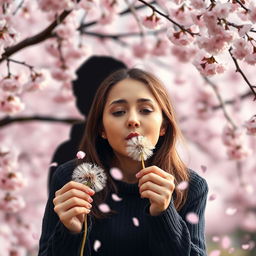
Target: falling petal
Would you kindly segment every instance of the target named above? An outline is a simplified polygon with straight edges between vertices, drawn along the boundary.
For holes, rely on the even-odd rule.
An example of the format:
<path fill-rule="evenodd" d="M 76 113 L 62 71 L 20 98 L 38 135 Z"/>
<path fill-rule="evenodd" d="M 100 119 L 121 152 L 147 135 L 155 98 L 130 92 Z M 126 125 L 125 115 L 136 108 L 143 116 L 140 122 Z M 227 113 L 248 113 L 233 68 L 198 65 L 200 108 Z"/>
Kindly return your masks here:
<path fill-rule="evenodd" d="M 214 250 L 208 255 L 211 256 L 220 256 L 220 252 L 221 254 L 220 250 Z"/>
<path fill-rule="evenodd" d="M 110 212 L 110 208 L 107 204 L 103 203 L 99 205 L 98 208 L 99 208 L 101 212 L 105 213 Z"/>
<path fill-rule="evenodd" d="M 250 195 L 252 195 L 254 192 L 254 188 L 251 184 L 247 184 L 245 187 L 245 191 Z"/>
<path fill-rule="evenodd" d="M 232 207 L 228 208 L 227 208 L 225 212 L 227 216 L 228 215 L 231 216 L 235 214 L 237 211 L 237 209 L 235 208 L 230 208 Z"/>
<path fill-rule="evenodd" d="M 182 190 L 183 190 L 187 189 L 188 185 L 188 182 L 187 181 L 183 181 L 177 185 L 177 189 Z"/>
<path fill-rule="evenodd" d="M 123 199 L 121 198 L 117 195 L 113 193 L 112 195 L 112 199 L 115 201 L 120 201 Z"/>
<path fill-rule="evenodd" d="M 95 240 L 94 245 L 93 247 L 96 252 L 98 251 L 98 250 L 101 246 L 101 242 L 99 240 Z"/>
<path fill-rule="evenodd" d="M 34 232 L 32 234 L 32 238 L 35 240 L 39 241 L 40 237 L 40 235 L 38 233 Z"/>
<path fill-rule="evenodd" d="M 136 226 L 139 226 L 139 222 L 138 218 L 134 217 L 131 219 L 133 220 L 133 224 Z"/>
<path fill-rule="evenodd" d="M 204 174 L 207 170 L 207 167 L 205 165 L 201 165 L 201 169 Z"/>
<path fill-rule="evenodd" d="M 85 156 L 86 155 L 85 152 L 81 151 L 78 151 L 76 155 L 78 159 L 83 159 Z"/>
<path fill-rule="evenodd" d="M 197 214 L 192 212 L 191 212 L 186 215 L 186 219 L 189 223 L 193 224 L 197 224 L 199 220 L 199 218 Z"/>
<path fill-rule="evenodd" d="M 242 247 L 243 250 L 248 250 L 250 248 L 250 244 L 243 244 Z"/>
<path fill-rule="evenodd" d="M 115 179 L 118 180 L 122 180 L 123 176 L 122 172 L 117 168 L 111 168 L 110 171 L 111 176 Z"/>
<path fill-rule="evenodd" d="M 217 236 L 213 236 L 212 239 L 213 242 L 219 242 L 220 240 L 221 239 Z"/>
<path fill-rule="evenodd" d="M 57 167 L 58 165 L 58 163 L 57 162 L 53 162 L 48 166 L 51 167 Z"/>
<path fill-rule="evenodd" d="M 216 199 L 217 195 L 215 194 L 211 194 L 209 197 L 209 201 L 214 201 Z"/>
<path fill-rule="evenodd" d="M 230 237 L 226 236 L 224 236 L 221 241 L 221 245 L 223 249 L 228 249 L 231 245 L 231 241 Z"/>

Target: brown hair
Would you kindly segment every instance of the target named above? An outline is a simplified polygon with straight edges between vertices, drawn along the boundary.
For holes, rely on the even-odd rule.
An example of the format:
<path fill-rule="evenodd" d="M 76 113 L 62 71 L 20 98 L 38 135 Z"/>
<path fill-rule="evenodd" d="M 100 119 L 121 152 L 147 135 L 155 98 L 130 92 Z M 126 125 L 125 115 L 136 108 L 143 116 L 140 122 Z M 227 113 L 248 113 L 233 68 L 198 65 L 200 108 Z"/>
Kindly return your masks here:
<path fill-rule="evenodd" d="M 94 196 L 94 201 L 96 205 L 103 201 L 111 190 L 117 191 L 113 181 L 113 179 L 109 173 L 110 166 L 113 155 L 113 151 L 107 141 L 101 137 L 101 133 L 103 130 L 103 125 L 102 121 L 103 117 L 103 112 L 109 92 L 114 85 L 127 78 L 133 79 L 144 83 L 150 90 L 156 99 L 162 110 L 163 116 L 163 120 L 166 131 L 164 136 L 159 137 L 153 156 L 149 160 L 148 164 L 152 165 L 153 164 L 171 174 L 175 177 L 175 185 L 179 184 L 182 181 L 189 181 L 189 176 L 188 171 L 185 165 L 180 158 L 176 149 L 177 140 L 182 137 L 180 130 L 174 116 L 174 111 L 168 95 L 162 83 L 153 75 L 142 70 L 133 68 L 134 69 L 122 69 L 113 73 L 104 80 L 96 93 L 87 121 L 84 136 L 79 148 L 85 152 L 87 157 L 81 161 L 91 162 L 105 169 L 108 177 L 108 180 L 106 188 Z M 181 209 L 185 202 L 187 197 L 187 190 L 182 191 L 175 188 L 174 195 L 174 205 L 177 210 Z M 92 207 L 92 214 L 96 217 L 102 217 L 107 215 L 101 213 L 97 207 Z"/>

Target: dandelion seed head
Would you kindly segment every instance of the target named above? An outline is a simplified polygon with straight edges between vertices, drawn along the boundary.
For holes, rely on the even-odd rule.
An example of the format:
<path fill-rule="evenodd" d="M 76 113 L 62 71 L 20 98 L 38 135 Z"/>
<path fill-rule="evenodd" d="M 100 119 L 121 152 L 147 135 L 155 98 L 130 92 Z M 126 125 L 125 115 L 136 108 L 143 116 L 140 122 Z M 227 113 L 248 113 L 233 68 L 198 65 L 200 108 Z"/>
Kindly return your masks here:
<path fill-rule="evenodd" d="M 95 191 L 96 192 L 98 192 L 102 190 L 105 186 L 106 185 L 107 177 L 103 169 L 99 167 L 96 165 L 89 163 L 83 163 L 78 166 L 77 166 L 73 172 L 72 176 L 72 180 L 83 184 L 89 187 Z"/>
<path fill-rule="evenodd" d="M 154 147 L 147 139 L 146 137 L 142 136 L 138 136 L 130 138 L 127 143 L 127 148 L 126 148 L 128 155 L 129 156 L 133 159 L 138 161 L 144 160 L 146 160 L 152 156 Z"/>

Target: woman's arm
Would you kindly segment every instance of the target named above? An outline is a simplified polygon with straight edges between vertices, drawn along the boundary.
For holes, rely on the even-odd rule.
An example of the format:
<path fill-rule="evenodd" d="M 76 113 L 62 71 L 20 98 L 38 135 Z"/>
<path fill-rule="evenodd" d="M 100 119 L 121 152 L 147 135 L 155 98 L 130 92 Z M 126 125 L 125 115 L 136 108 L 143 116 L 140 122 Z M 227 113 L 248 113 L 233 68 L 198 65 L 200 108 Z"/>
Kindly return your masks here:
<path fill-rule="evenodd" d="M 54 210 L 54 205 L 53 201 L 56 196 L 56 194 L 60 193 L 55 191 L 60 191 L 65 183 L 68 182 L 68 177 L 67 172 L 69 171 L 60 166 L 53 177 L 50 190 L 49 196 L 45 210 L 42 227 L 42 231 L 39 246 L 39 256 L 60 256 L 58 255 L 66 256 L 79 255 L 83 232 L 72 232 L 60 221 L 59 217 Z M 90 255 L 89 246 L 87 246 L 85 250 L 86 251 L 86 255 Z M 89 217 L 88 219 L 88 224 L 90 224 Z M 90 227 L 88 227 L 89 232 Z"/>
<path fill-rule="evenodd" d="M 149 245 L 153 255 L 164 256 L 206 256 L 205 233 L 205 222 L 204 215 L 206 204 L 208 189 L 206 181 L 202 178 L 194 174 L 190 184 L 188 200 L 179 213 L 175 210 L 173 199 L 168 208 L 158 216 L 151 216 L 149 213 L 149 209 L 147 209 L 146 219 L 149 232 Z M 197 214 L 199 219 L 198 224 L 191 224 L 186 219 L 186 215 L 191 212 Z"/>

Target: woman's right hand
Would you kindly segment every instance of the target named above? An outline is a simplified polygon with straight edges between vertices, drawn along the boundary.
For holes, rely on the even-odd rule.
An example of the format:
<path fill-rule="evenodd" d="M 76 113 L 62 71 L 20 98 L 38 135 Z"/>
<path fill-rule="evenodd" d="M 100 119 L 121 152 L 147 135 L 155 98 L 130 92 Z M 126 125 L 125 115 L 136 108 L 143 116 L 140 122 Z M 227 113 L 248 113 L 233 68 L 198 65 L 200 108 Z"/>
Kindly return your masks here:
<path fill-rule="evenodd" d="M 56 212 L 59 217 L 61 222 L 65 225 L 66 228 L 73 232 L 79 233 L 82 229 L 85 216 L 90 213 L 91 204 L 93 200 L 91 197 L 96 193 L 87 186 L 77 182 L 71 181 L 66 184 L 59 190 L 55 192 L 55 197 L 53 200 L 54 207 L 54 211 Z"/>

